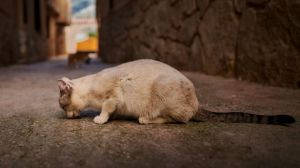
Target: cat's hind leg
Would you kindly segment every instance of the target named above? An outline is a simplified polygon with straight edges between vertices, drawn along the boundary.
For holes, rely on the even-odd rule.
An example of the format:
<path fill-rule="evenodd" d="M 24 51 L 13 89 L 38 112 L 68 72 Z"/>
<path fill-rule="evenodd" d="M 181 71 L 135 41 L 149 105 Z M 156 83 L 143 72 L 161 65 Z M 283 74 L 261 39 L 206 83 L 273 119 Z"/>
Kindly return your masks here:
<path fill-rule="evenodd" d="M 175 121 L 170 118 L 158 117 L 151 119 L 147 117 L 141 117 L 138 119 L 140 124 L 161 124 L 168 123 L 172 123 Z"/>
<path fill-rule="evenodd" d="M 168 113 L 169 116 L 174 120 L 179 123 L 187 123 L 195 114 L 194 110 L 191 107 L 184 105 L 176 107 L 175 106 L 172 110 L 171 109 Z"/>
<path fill-rule="evenodd" d="M 102 106 L 102 110 L 100 114 L 101 115 L 96 116 L 93 121 L 98 124 L 102 124 L 106 123 L 109 119 L 110 115 L 116 110 L 117 105 L 117 101 L 113 99 L 109 99 L 105 101 Z"/>

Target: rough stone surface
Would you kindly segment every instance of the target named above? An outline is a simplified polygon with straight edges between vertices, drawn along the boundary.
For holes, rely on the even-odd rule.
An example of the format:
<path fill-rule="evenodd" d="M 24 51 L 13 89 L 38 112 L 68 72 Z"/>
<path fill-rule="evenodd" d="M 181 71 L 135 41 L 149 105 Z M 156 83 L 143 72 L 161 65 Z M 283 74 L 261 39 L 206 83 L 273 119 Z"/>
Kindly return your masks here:
<path fill-rule="evenodd" d="M 300 5 L 299 1 L 291 0 L 159 0 L 130 0 L 126 1 L 116 9 L 104 10 L 108 11 L 101 20 L 100 45 L 100 54 L 104 61 L 115 63 L 142 58 L 150 58 L 162 61 L 181 69 L 186 70 L 202 71 L 207 74 L 238 78 L 262 83 L 272 85 L 300 88 Z"/>
<path fill-rule="evenodd" d="M 78 120 L 69 120 L 64 118 L 62 110 L 58 107 L 58 95 L 57 80 L 64 75 L 73 78 L 97 72 L 110 65 L 101 64 L 92 62 L 91 66 L 84 66 L 77 70 L 66 69 L 66 60 L 53 60 L 48 62 L 25 66 L 14 66 L 0 69 L 0 167 L 110 167 L 206 167 L 272 167 L 276 168 L 289 167 L 300 167 L 299 157 L 300 153 L 300 126 L 298 122 L 289 127 L 251 124 L 199 123 L 191 122 L 186 124 L 148 125 L 140 125 L 135 121 L 116 120 L 102 126 L 92 123 L 92 117 L 96 113 L 88 112 L 82 114 L 83 118 Z M 295 116 L 298 121 L 300 117 L 300 91 L 296 90 L 262 86 L 256 84 L 193 73 L 186 72 L 185 75 L 192 80 L 195 86 L 201 105 L 209 110 L 227 111 L 231 110 L 252 112 L 259 114 L 289 114 Z"/>
<path fill-rule="evenodd" d="M 52 9 L 49 5 L 48 0 L 40 0 L 39 13 L 37 13 L 37 9 L 34 8 L 36 2 L 32 0 L 23 1 L 17 0 L 2 0 L 0 4 L 0 66 L 4 66 L 21 63 L 30 63 L 48 59 L 48 57 L 66 53 L 62 51 L 65 49 L 64 33 L 63 27 L 66 25 L 62 24 L 69 21 L 62 19 L 69 10 L 64 10 L 65 4 L 70 1 L 54 1 L 59 10 L 55 12 L 51 11 Z M 39 17 L 35 17 L 35 14 L 39 14 Z M 37 19 L 41 19 L 38 22 Z M 48 20 L 46 14 L 47 12 Z"/>
<path fill-rule="evenodd" d="M 0 19 L 2 23 L 0 25 L 0 40 L 1 38 L 0 47 L 0 66 L 2 65 L 6 65 L 16 63 L 19 58 L 18 47 L 18 32 L 15 23 L 14 23 L 10 20 L 6 18 L 6 16 L 0 13 Z"/>
<path fill-rule="evenodd" d="M 249 79 L 253 81 L 264 81 L 270 84 L 275 85 L 279 83 L 284 86 L 297 86 L 297 82 L 299 82 L 300 76 L 300 59 L 299 50 L 293 42 L 294 35 L 291 35 L 290 31 L 293 27 L 292 22 L 288 22 L 289 18 L 287 6 L 281 5 L 275 1 L 267 3 L 264 1 L 254 1 L 256 6 L 251 6 L 245 10 L 241 20 L 237 49 L 238 55 L 236 62 L 237 66 L 237 76 L 243 79 Z M 264 8 L 262 9 L 255 9 L 257 8 Z"/>
<path fill-rule="evenodd" d="M 20 63 L 30 63 L 47 59 L 48 55 L 48 42 L 46 36 L 43 36 L 33 30 L 29 30 L 25 31 L 18 28 L 15 21 L 9 17 L 8 17 L 0 12 L 0 19 L 1 23 L 0 28 L 0 66 L 2 66 Z"/>

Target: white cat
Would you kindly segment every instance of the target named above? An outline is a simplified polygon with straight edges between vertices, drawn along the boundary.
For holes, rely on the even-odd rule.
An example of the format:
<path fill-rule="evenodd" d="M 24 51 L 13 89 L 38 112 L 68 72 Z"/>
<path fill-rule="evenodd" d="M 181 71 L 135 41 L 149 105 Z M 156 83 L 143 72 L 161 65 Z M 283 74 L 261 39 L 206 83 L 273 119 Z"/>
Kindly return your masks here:
<path fill-rule="evenodd" d="M 152 60 L 145 59 L 127 63 L 111 68 L 106 69 L 98 73 L 80 78 L 71 80 L 65 77 L 58 81 L 60 92 L 59 104 L 65 110 L 67 118 L 76 118 L 80 116 L 80 112 L 87 108 L 92 108 L 101 111 L 100 115 L 94 118 L 94 122 L 100 124 L 106 123 L 112 115 L 123 116 L 127 116 L 135 118 L 142 124 L 159 123 L 169 123 L 174 122 L 187 123 L 190 119 L 205 121 L 209 120 L 231 122 L 250 122 L 276 124 L 291 123 L 295 120 L 291 117 L 286 115 L 268 116 L 249 114 L 239 112 L 227 113 L 218 113 L 200 109 L 196 94 L 195 89 L 191 81 L 178 71 L 170 66 L 160 62 Z"/>

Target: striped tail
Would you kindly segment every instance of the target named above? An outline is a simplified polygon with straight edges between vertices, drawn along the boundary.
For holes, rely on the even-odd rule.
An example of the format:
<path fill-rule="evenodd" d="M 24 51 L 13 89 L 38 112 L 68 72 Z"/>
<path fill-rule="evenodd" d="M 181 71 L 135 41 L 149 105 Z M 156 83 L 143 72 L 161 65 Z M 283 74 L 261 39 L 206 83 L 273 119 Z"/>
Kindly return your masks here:
<path fill-rule="evenodd" d="M 286 115 L 260 115 L 252 114 L 241 112 L 228 112 L 224 113 L 214 112 L 208 110 L 202 109 L 200 109 L 192 119 L 195 121 L 209 121 L 216 122 L 237 123 L 249 123 L 266 124 L 283 125 L 290 124 L 295 122 L 295 120 L 292 116 Z"/>

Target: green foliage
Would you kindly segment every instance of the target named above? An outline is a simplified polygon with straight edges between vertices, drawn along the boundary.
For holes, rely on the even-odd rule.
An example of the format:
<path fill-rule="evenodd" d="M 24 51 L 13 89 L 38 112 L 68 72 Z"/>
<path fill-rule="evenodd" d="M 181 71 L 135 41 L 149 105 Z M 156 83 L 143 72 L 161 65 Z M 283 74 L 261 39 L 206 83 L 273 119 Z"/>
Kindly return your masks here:
<path fill-rule="evenodd" d="M 98 32 L 94 31 L 90 32 L 88 34 L 89 37 L 98 37 Z"/>

